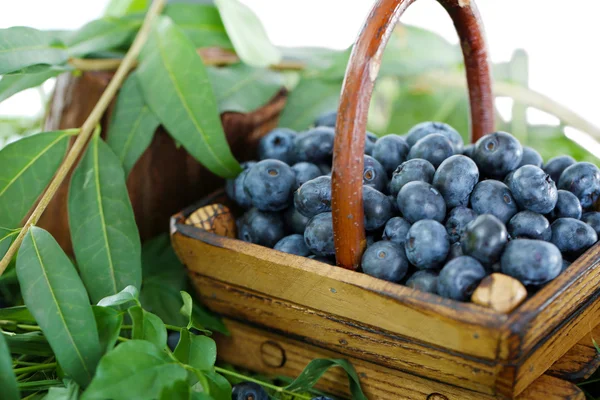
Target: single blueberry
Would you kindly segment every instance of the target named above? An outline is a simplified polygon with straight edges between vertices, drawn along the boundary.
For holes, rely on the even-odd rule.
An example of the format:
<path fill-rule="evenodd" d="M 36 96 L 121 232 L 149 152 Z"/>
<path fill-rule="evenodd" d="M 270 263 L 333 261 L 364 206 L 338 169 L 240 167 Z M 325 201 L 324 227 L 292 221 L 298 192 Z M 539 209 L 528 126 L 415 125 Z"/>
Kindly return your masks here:
<path fill-rule="evenodd" d="M 479 182 L 472 191 L 470 198 L 471 208 L 479 214 L 491 214 L 497 217 L 501 222 L 506 223 L 518 212 L 518 207 L 508 187 L 500 181 L 490 179 Z"/>
<path fill-rule="evenodd" d="M 378 139 L 373 150 L 373 156 L 385 169 L 390 178 L 395 169 L 406 160 L 409 151 L 409 147 L 405 139 L 399 135 L 391 134 L 382 137 Z"/>
<path fill-rule="evenodd" d="M 525 285 L 541 285 L 555 278 L 561 272 L 562 266 L 562 257 L 560 251 L 554 244 L 544 241 L 528 239 L 517 239 L 509 242 L 506 247 L 501 259 L 501 272 L 517 279 Z"/>
<path fill-rule="evenodd" d="M 397 205 L 403 216 L 407 220 L 411 223 L 425 219 L 432 219 L 440 222 L 444 220 L 446 213 L 446 205 L 444 199 L 438 190 L 428 183 L 419 181 L 406 183 L 398 193 L 397 201 Z"/>
<path fill-rule="evenodd" d="M 243 215 L 238 221 L 238 238 L 244 241 L 257 244 L 268 247 L 273 247 L 285 234 L 284 225 L 280 214 L 278 213 L 260 211 L 256 208 L 252 208 Z"/>
<path fill-rule="evenodd" d="M 395 282 L 399 282 L 406 274 L 409 264 L 403 248 L 393 242 L 387 241 L 379 241 L 367 248 L 363 254 L 361 264 L 363 272 L 371 276 L 388 281 Z"/>
<path fill-rule="evenodd" d="M 329 257 L 335 255 L 335 250 L 333 236 L 333 229 L 332 216 L 331 212 L 326 212 L 314 216 L 308 223 L 305 229 L 304 235 L 304 239 L 307 246 L 315 255 Z"/>
<path fill-rule="evenodd" d="M 581 220 L 591 226 L 600 238 L 600 212 L 592 211 L 593 212 L 588 212 L 584 214 L 581 218 Z"/>
<path fill-rule="evenodd" d="M 252 201 L 252 205 L 262 211 L 279 211 L 288 207 L 292 198 L 295 182 L 296 181 L 294 172 L 288 165 L 281 161 L 277 160 L 263 160 L 252 166 L 248 171 L 244 181 L 244 191 Z"/>
<path fill-rule="evenodd" d="M 258 146 L 259 160 L 274 159 L 282 161 L 290 165 L 294 163 L 295 159 L 295 147 L 294 143 L 296 135 L 296 132 L 290 129 L 284 128 L 276 128 L 260 139 Z"/>
<path fill-rule="evenodd" d="M 568 167 L 576 163 L 576 161 L 573 157 L 566 155 L 558 156 L 551 159 L 545 164 L 543 168 L 546 173 L 550 175 L 553 181 L 558 183 L 561 175 L 564 170 Z"/>
<path fill-rule="evenodd" d="M 330 398 L 325 396 L 317 396 L 319 397 L 315 397 L 310 400 L 334 400 Z"/>
<path fill-rule="evenodd" d="M 567 258 L 575 258 L 579 256 L 595 243 L 598 239 L 598 236 L 593 228 L 589 225 L 582 221 L 571 218 L 559 218 L 551 224 L 552 234 L 552 241 Z"/>
<path fill-rule="evenodd" d="M 571 218 L 580 219 L 582 215 L 582 208 L 578 198 L 572 193 L 568 191 L 564 190 L 558 190 L 558 198 L 554 209 L 551 211 L 550 216 L 552 219 L 563 218 Z"/>
<path fill-rule="evenodd" d="M 317 164 L 330 163 L 333 152 L 333 146 L 335 133 L 333 128 L 329 127 L 321 126 L 312 129 L 306 132 L 297 134 L 295 141 L 295 155 L 296 161 L 305 161 Z"/>
<path fill-rule="evenodd" d="M 543 164 L 543 159 L 539 152 L 532 148 L 527 146 L 523 146 L 523 153 L 521 161 L 517 168 L 526 165 L 533 165 L 541 169 Z"/>
<path fill-rule="evenodd" d="M 552 232 L 549 221 L 543 215 L 525 210 L 527 211 L 522 211 L 514 215 L 507 224 L 507 229 L 511 239 L 524 238 L 548 241 L 551 241 Z"/>
<path fill-rule="evenodd" d="M 427 219 L 415 222 L 408 231 L 405 243 L 405 249 L 407 257 L 411 263 L 419 269 L 437 269 L 443 264 L 447 257 L 450 246 L 448 235 L 444 226 L 440 222 L 433 220 Z"/>
<path fill-rule="evenodd" d="M 376 189 L 381 192 L 385 192 L 387 189 L 387 183 L 388 181 L 387 174 L 383 166 L 375 159 L 371 156 L 365 155 L 364 157 L 363 180 L 363 184 L 370 186 Z"/>
<path fill-rule="evenodd" d="M 305 216 L 298 211 L 295 206 L 291 206 L 285 211 L 283 216 L 286 228 L 289 232 L 300 234 L 304 234 L 305 227 L 308 222 L 310 217 Z"/>
<path fill-rule="evenodd" d="M 459 206 L 451 210 L 447 218 L 445 225 L 447 231 L 450 239 L 451 243 L 455 243 L 459 241 L 467 225 L 477 217 L 477 213 L 471 209 L 463 206 Z"/>
<path fill-rule="evenodd" d="M 301 162 L 295 164 L 291 167 L 295 174 L 296 182 L 294 190 L 296 190 L 301 186 L 308 181 L 323 175 L 320 169 L 317 165 L 311 163 L 305 162 Z"/>
<path fill-rule="evenodd" d="M 461 238 L 462 249 L 464 254 L 472 257 L 484 264 L 490 265 L 499 260 L 501 254 L 508 240 L 508 234 L 505 226 L 496 216 L 489 214 L 479 215 L 475 220 L 468 224 Z"/>
<path fill-rule="evenodd" d="M 504 132 L 497 132 L 483 136 L 477 142 L 473 154 L 473 158 L 478 166 L 481 173 L 485 176 L 502 180 L 511 170 L 515 169 L 520 164 L 523 153 L 523 148 L 517 139 L 508 133 Z"/>
<path fill-rule="evenodd" d="M 514 175 L 517 170 L 514 170 L 507 174 L 503 181 L 503 182 L 506 186 L 510 188 L 511 186 Z"/>
<path fill-rule="evenodd" d="M 392 174 L 392 178 L 390 182 L 389 189 L 391 195 L 396 196 L 402 187 L 409 182 L 420 181 L 428 183 L 432 182 L 435 173 L 435 169 L 429 161 L 421 159 L 413 159 L 405 162 L 398 166 Z"/>
<path fill-rule="evenodd" d="M 416 272 L 406 281 L 406 286 L 424 292 L 432 293 L 437 294 L 438 277 L 439 275 L 436 271 L 421 270 Z"/>
<path fill-rule="evenodd" d="M 477 259 L 467 256 L 461 256 L 450 261 L 444 266 L 440 272 L 438 280 L 438 293 L 440 296 L 460 301 L 465 301 L 469 300 L 472 294 L 481 281 L 487 274 L 485 269 Z"/>
<path fill-rule="evenodd" d="M 232 400 L 269 400 L 269 397 L 266 391 L 259 385 L 253 382 L 242 382 L 237 384 L 232 387 Z"/>
<path fill-rule="evenodd" d="M 246 193 L 244 189 L 244 181 L 249 169 L 257 163 L 253 161 L 241 163 L 243 170 L 236 178 L 227 180 L 226 183 L 226 192 L 229 198 L 233 200 L 241 207 L 247 209 L 252 207 L 252 202 L 250 198 Z"/>
<path fill-rule="evenodd" d="M 586 210 L 593 206 L 600 195 L 600 171 L 596 165 L 588 162 L 578 162 L 566 168 L 561 175 L 558 184 L 558 189 L 567 190 L 574 194 L 580 201 L 582 208 Z"/>
<path fill-rule="evenodd" d="M 327 176 L 321 176 L 307 182 L 298 189 L 294 194 L 294 204 L 296 209 L 303 215 L 309 218 L 323 212 L 331 211 L 331 177 Z"/>
<path fill-rule="evenodd" d="M 447 208 L 450 209 L 459 206 L 464 206 L 468 205 L 470 195 L 473 189 L 479 180 L 479 171 L 474 161 L 467 157 L 462 155 L 455 155 L 448 158 L 441 163 L 434 175 L 432 185 L 437 188 L 445 199 Z"/>
<path fill-rule="evenodd" d="M 322 114 L 315 119 L 314 124 L 315 127 L 323 126 L 330 127 L 335 127 L 337 118 L 337 110 L 333 110 L 335 111 L 330 111 Z"/>
<path fill-rule="evenodd" d="M 510 189 L 513 196 L 520 208 L 542 214 L 546 214 L 553 210 L 556 204 L 558 197 L 556 186 L 554 182 L 541 168 L 531 165 L 526 165 L 516 170 L 510 182 Z"/>
<path fill-rule="evenodd" d="M 462 245 L 460 242 L 456 242 L 452 244 L 451 244 L 448 256 L 446 260 L 446 262 L 458 257 L 463 256 L 464 254 L 462 250 Z"/>
<path fill-rule="evenodd" d="M 454 149 L 451 141 L 445 136 L 441 134 L 434 133 L 426 136 L 414 144 L 411 148 L 408 155 L 408 159 L 423 159 L 427 160 L 436 168 L 446 159 L 454 154 Z"/>
<path fill-rule="evenodd" d="M 403 246 L 406 239 L 406 236 L 411 225 L 408 221 L 400 217 L 393 217 L 387 221 L 384 229 L 383 236 L 382 235 L 383 240 L 388 240 Z"/>
<path fill-rule="evenodd" d="M 441 134 L 449 139 L 453 146 L 455 154 L 459 154 L 462 152 L 463 144 L 463 140 L 461 136 L 454 128 L 447 124 L 442 122 L 429 122 L 420 123 L 411 128 L 407 134 L 406 139 L 407 142 L 410 147 L 414 146 L 419 140 L 431 134 Z"/>
<path fill-rule="evenodd" d="M 299 234 L 292 234 L 281 239 L 275 244 L 274 249 L 283 252 L 296 255 L 303 256 L 307 256 L 311 254 L 310 250 L 306 246 L 303 235 Z"/>
<path fill-rule="evenodd" d="M 365 224 L 365 229 L 369 231 L 378 229 L 385 225 L 388 220 L 394 216 L 394 208 L 393 203 L 387 196 L 375 189 L 369 186 L 363 185 L 363 204 Z"/>
<path fill-rule="evenodd" d="M 367 131 L 366 134 L 365 143 L 364 154 L 371 156 L 372 156 L 375 146 L 376 141 L 378 140 L 378 136 L 371 132 Z"/>
<path fill-rule="evenodd" d="M 178 331 L 169 331 L 168 334 L 167 340 L 167 344 L 170 350 L 174 351 L 178 344 L 180 339 L 180 332 Z"/>
<path fill-rule="evenodd" d="M 475 149 L 475 144 L 470 144 L 466 146 L 465 146 L 463 150 L 463 155 L 473 159 L 473 153 Z"/>

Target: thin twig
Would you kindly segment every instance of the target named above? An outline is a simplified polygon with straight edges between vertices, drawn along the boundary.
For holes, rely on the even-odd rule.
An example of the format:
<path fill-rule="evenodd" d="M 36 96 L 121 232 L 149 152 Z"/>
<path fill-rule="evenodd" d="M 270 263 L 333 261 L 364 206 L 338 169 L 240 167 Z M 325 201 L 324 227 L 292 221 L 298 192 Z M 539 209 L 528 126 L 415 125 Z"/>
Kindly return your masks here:
<path fill-rule="evenodd" d="M 67 175 L 86 147 L 88 141 L 106 110 L 133 66 L 150 33 L 154 21 L 160 14 L 165 4 L 165 0 L 154 0 L 134 41 L 99 100 L 82 126 L 78 136 L 38 204 L 3 258 L 0 262 L 0 275 L 5 271 L 10 261 L 16 253 L 30 227 L 36 224 Z"/>

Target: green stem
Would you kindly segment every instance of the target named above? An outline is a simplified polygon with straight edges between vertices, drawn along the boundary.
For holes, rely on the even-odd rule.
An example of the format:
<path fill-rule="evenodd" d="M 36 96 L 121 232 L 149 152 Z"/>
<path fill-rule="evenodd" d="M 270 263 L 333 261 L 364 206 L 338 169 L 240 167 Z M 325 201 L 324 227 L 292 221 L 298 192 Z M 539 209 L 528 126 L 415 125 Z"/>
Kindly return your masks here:
<path fill-rule="evenodd" d="M 185 329 L 185 328 L 174 326 L 175 325 L 164 324 L 166 328 L 166 329 L 174 331 L 181 331 Z M 122 325 L 121 328 L 121 330 L 129 330 L 133 329 L 133 326 L 131 325 Z"/>
<path fill-rule="evenodd" d="M 13 363 L 14 365 L 18 365 L 33 366 L 40 365 L 44 363 L 32 362 L 22 361 L 18 360 L 14 360 Z"/>
<path fill-rule="evenodd" d="M 51 363 L 43 364 L 31 366 L 21 368 L 17 368 L 13 370 L 15 374 L 20 374 L 37 371 L 44 370 L 52 369 L 56 367 L 58 363 L 55 362 Z"/>
<path fill-rule="evenodd" d="M 42 330 L 39 326 L 22 324 L 16 324 L 17 328 L 28 331 L 40 331 Z"/>
<path fill-rule="evenodd" d="M 117 341 L 121 342 L 125 342 L 130 340 L 130 339 L 123 337 L 119 336 L 117 339 Z"/>
<path fill-rule="evenodd" d="M 36 390 L 42 390 L 47 389 L 51 387 L 58 386 L 62 386 L 62 382 L 58 380 L 40 380 L 42 381 L 22 382 L 18 383 L 18 387 L 21 389 Z"/>
<path fill-rule="evenodd" d="M 33 393 L 32 394 L 22 398 L 21 400 L 33 399 L 34 398 L 41 392 L 39 391 L 37 391 Z"/>

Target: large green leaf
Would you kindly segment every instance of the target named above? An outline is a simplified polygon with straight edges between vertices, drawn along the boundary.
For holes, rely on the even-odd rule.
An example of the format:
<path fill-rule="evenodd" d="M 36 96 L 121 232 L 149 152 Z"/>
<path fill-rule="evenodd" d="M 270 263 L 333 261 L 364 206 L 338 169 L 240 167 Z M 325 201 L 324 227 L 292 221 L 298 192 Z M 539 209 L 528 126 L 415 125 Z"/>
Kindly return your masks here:
<path fill-rule="evenodd" d="M 44 398 L 44 400 L 75 400 L 79 399 L 79 393 L 80 387 L 72 380 L 66 380 L 64 388 L 54 387 L 50 388 L 47 395 Z"/>
<path fill-rule="evenodd" d="M 71 131 L 57 131 L 38 134 L 24 138 L 8 145 L 0 151 L 0 208 L 0 226 L 7 228 L 13 228 L 17 227 L 51 179 L 59 166 L 65 154 L 69 138 L 75 132 Z"/>
<path fill-rule="evenodd" d="M 216 373 L 213 368 L 213 370 L 204 372 L 205 376 L 208 380 L 211 396 L 216 400 L 227 400 L 231 399 L 232 394 L 232 387 L 228 380 L 220 374 Z"/>
<path fill-rule="evenodd" d="M 4 257 L 14 239 L 19 234 L 20 230 L 18 229 L 9 229 L 0 227 L 0 259 Z"/>
<path fill-rule="evenodd" d="M 173 382 L 186 379 L 187 373 L 185 369 L 163 351 L 150 342 L 139 340 L 131 340 L 118 346 L 102 358 L 93 381 L 82 397 L 83 400 L 99 399 L 128 400 L 144 400 L 158 398 L 164 388 L 171 386 Z"/>
<path fill-rule="evenodd" d="M 69 259 L 51 235 L 41 228 L 32 227 L 24 238 L 17 259 L 17 274 L 25 303 L 44 333 L 65 373 L 70 376 L 82 387 L 87 386 L 93 376 L 101 352 L 98 334 L 94 317 L 85 288 Z"/>
<path fill-rule="evenodd" d="M 86 153 L 73 174 L 69 190 L 68 209 L 72 242 L 80 273 L 94 304 L 106 296 L 116 294 L 127 286 L 132 285 L 139 289 L 141 285 L 141 245 L 138 231 L 125 182 L 125 177 L 119 161 L 108 145 L 96 135 L 92 138 Z"/>
<path fill-rule="evenodd" d="M 100 344 L 103 354 L 113 349 L 117 341 L 123 321 L 123 313 L 112 308 L 97 306 L 92 306 L 98 330 Z"/>
<path fill-rule="evenodd" d="M 62 43 L 56 43 L 55 38 L 52 34 L 27 27 L 13 27 L 6 29 L 0 29 L 0 75 L 20 70 L 37 64 L 58 65 L 62 64 L 68 60 L 68 54 Z"/>
<path fill-rule="evenodd" d="M 166 6 L 163 14 L 172 19 L 175 23 L 189 38 L 196 48 L 207 47 L 218 47 L 226 49 L 232 49 L 233 45 L 230 40 L 218 10 L 214 5 L 208 4 L 178 3 L 171 3 Z"/>
<path fill-rule="evenodd" d="M 0 388 L 2 388 L 2 398 L 5 400 L 20 400 L 20 395 L 15 375 L 12 368 L 12 359 L 11 354 L 3 334 L 0 334 Z"/>
<path fill-rule="evenodd" d="M 220 120 L 215 98 L 206 70 L 192 43 L 168 17 L 161 17 L 142 52 L 140 64 L 137 71 L 141 88 L 147 103 L 172 136 L 185 147 L 188 152 L 214 173 L 223 177 L 233 177 L 242 169 L 233 156 L 227 143 Z"/>
<path fill-rule="evenodd" d="M 14 307 L 0 308 L 0 320 L 20 322 L 33 323 L 35 322 L 35 318 L 31 314 L 27 307 L 23 306 L 16 306 Z"/>
<path fill-rule="evenodd" d="M 133 301 L 139 305 L 138 299 L 139 295 L 138 289 L 134 285 L 129 285 L 122 290 L 118 293 L 104 298 L 99 301 L 97 305 L 104 307 L 113 307 Z"/>
<path fill-rule="evenodd" d="M 27 73 L 27 72 L 4 75 L 0 81 L 0 103 L 15 94 L 21 91 L 29 88 L 36 87 L 40 85 L 50 78 L 55 77 L 67 70 L 66 68 L 49 66 L 43 66 L 43 69 L 35 72 Z"/>
<path fill-rule="evenodd" d="M 135 20 L 129 19 L 104 18 L 92 21 L 73 33 L 66 42 L 68 49 L 70 55 L 76 57 L 96 52 L 114 49 L 119 47 L 129 42 L 135 32 L 140 27 L 140 22 Z"/>
<path fill-rule="evenodd" d="M 166 346 L 167 334 L 166 327 L 159 317 L 143 309 L 139 306 L 134 306 L 127 309 L 130 315 L 133 323 L 132 336 L 133 339 L 145 340 L 151 342 L 159 348 L 165 348 Z"/>
<path fill-rule="evenodd" d="M 187 381 L 177 381 L 173 382 L 172 386 L 166 387 L 163 389 L 160 395 L 159 400 L 190 400 L 191 392 L 191 387 Z"/>
<path fill-rule="evenodd" d="M 138 160 L 151 143 L 155 132 L 160 122 L 147 105 L 139 88 L 136 73 L 134 72 L 129 76 L 120 90 L 108 132 L 107 144 L 110 146 L 121 162 L 127 176 Z"/>
<path fill-rule="evenodd" d="M 182 330 L 178 344 L 174 352 L 175 357 L 184 364 L 187 364 L 201 371 L 208 371 L 213 368 L 216 360 L 217 352 L 216 344 L 214 340 L 206 336 L 193 334 L 187 330 Z"/>
<path fill-rule="evenodd" d="M 132 13 L 142 12 L 149 6 L 150 0 L 111 0 L 106 8 L 105 15 L 113 17 L 120 17 L 127 14 Z"/>
<path fill-rule="evenodd" d="M 54 355 L 54 354 L 46 338 L 39 332 L 31 332 L 23 334 L 9 334 L 7 333 L 3 334 L 9 346 L 11 353 L 16 354 L 20 354 L 40 356 L 46 357 Z"/>
<path fill-rule="evenodd" d="M 208 68 L 209 75 L 219 106 L 220 112 L 230 111 L 246 113 L 254 110 L 268 103 L 279 91 L 284 86 L 283 77 L 280 73 L 264 68 L 255 68 L 241 63 L 224 68 Z"/>

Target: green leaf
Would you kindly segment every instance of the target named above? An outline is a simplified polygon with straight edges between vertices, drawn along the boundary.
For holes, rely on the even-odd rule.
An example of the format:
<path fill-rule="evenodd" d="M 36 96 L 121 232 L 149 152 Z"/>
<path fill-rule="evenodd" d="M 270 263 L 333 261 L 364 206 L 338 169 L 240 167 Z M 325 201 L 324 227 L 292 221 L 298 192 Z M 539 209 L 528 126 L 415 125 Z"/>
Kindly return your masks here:
<path fill-rule="evenodd" d="M 20 91 L 30 88 L 39 86 L 50 78 L 55 77 L 68 70 L 67 68 L 48 66 L 43 66 L 43 70 L 31 73 L 24 73 L 4 75 L 0 81 L 0 102 L 4 101 Z"/>
<path fill-rule="evenodd" d="M 204 373 L 209 383 L 210 392 L 212 397 L 216 400 L 230 400 L 232 395 L 232 387 L 228 380 L 220 374 L 216 373 L 213 369 Z"/>
<path fill-rule="evenodd" d="M 138 160 L 151 143 L 155 132 L 159 125 L 159 121 L 146 104 L 138 85 L 137 77 L 134 71 L 127 79 L 119 92 L 114 112 L 111 119 L 108 134 L 107 143 L 119 159 L 125 171 L 125 176 L 127 176 Z"/>
<path fill-rule="evenodd" d="M 209 47 L 217 47 L 225 49 L 233 49 L 233 45 L 230 40 L 218 10 L 214 5 L 208 4 L 178 3 L 171 3 L 166 6 L 163 14 L 171 18 L 176 25 L 186 34 L 196 48 Z"/>
<path fill-rule="evenodd" d="M 2 398 L 5 400 L 20 400 L 20 395 L 15 375 L 12 368 L 12 359 L 10 351 L 3 334 L 0 334 L 0 388 L 2 388 Z"/>
<path fill-rule="evenodd" d="M 96 52 L 114 49 L 119 47 L 128 43 L 140 25 L 139 21 L 131 20 L 124 20 L 113 18 L 105 18 L 96 20 L 90 22 L 77 31 L 72 34 L 66 42 L 70 56 L 77 57 Z"/>
<path fill-rule="evenodd" d="M 108 296 L 102 299 L 98 302 L 98 306 L 105 307 L 112 307 L 127 303 L 128 302 L 133 301 L 139 304 L 138 300 L 139 293 L 136 287 L 132 285 L 129 285 L 115 295 Z"/>
<path fill-rule="evenodd" d="M 159 397 L 163 389 L 170 386 L 176 381 L 185 380 L 187 376 L 187 372 L 182 366 L 172 359 L 163 351 L 150 342 L 138 340 L 131 340 L 121 344 L 102 358 L 93 381 L 83 395 L 82 400 L 88 400 L 95 399 L 104 400 L 108 398 L 115 400 L 145 400 Z"/>
<path fill-rule="evenodd" d="M 165 325 L 159 317 L 151 313 L 144 310 L 139 306 L 132 306 L 128 311 L 132 319 L 133 324 L 132 337 L 134 339 L 145 340 L 151 342 L 159 348 L 163 348 L 166 347 L 167 333 Z"/>
<path fill-rule="evenodd" d="M 203 325 L 203 324 L 198 321 L 195 317 L 194 312 L 194 305 L 192 297 L 188 293 L 184 291 L 180 291 L 181 296 L 183 301 L 183 305 L 180 310 L 181 314 L 186 317 L 187 321 L 187 329 L 194 328 L 198 330 L 202 331 L 206 334 L 210 334 L 211 332 L 206 330 Z"/>
<path fill-rule="evenodd" d="M 170 386 L 164 387 L 160 395 L 159 400 L 189 400 L 191 395 L 191 390 L 190 386 L 187 381 L 176 381 Z"/>
<path fill-rule="evenodd" d="M 21 229 L 9 229 L 0 227 L 0 259 L 3 258 L 13 241 L 19 233 Z"/>
<path fill-rule="evenodd" d="M 137 71 L 141 88 L 147 103 L 171 135 L 194 157 L 215 174 L 224 177 L 233 177 L 242 169 L 233 156 L 227 142 L 220 119 L 211 85 L 209 83 L 206 70 L 192 43 L 167 17 L 161 17 L 154 29 L 141 54 L 141 61 Z"/>
<path fill-rule="evenodd" d="M 51 34 L 27 27 L 13 27 L 6 29 L 0 29 L 0 75 L 21 70 L 28 67 L 39 64 L 58 65 L 65 63 L 68 58 L 68 54 L 63 45 L 56 42 L 55 37 Z"/>
<path fill-rule="evenodd" d="M 219 10 L 222 19 L 236 52 L 242 61 L 249 65 L 257 67 L 264 67 L 279 63 L 282 57 L 280 51 L 271 43 L 261 22 L 251 9 L 237 0 L 215 0 L 215 4 Z"/>
<path fill-rule="evenodd" d="M 117 341 L 123 321 L 123 313 L 111 308 L 96 306 L 92 306 L 99 336 L 100 346 L 103 353 L 108 352 L 113 349 Z"/>
<path fill-rule="evenodd" d="M 216 344 L 214 340 L 206 336 L 193 334 L 187 330 L 182 330 L 178 344 L 173 353 L 178 360 L 185 364 L 187 364 L 201 371 L 208 371 L 212 369 L 216 361 L 217 351 Z"/>
<path fill-rule="evenodd" d="M 282 89 L 284 83 L 282 75 L 280 73 L 264 68 L 253 68 L 242 63 L 223 68 L 208 68 L 209 75 L 219 106 L 219 112 L 231 111 L 245 113 L 252 111 L 265 105 Z"/>
<path fill-rule="evenodd" d="M 33 323 L 35 322 L 35 320 L 28 309 L 24 306 L 14 306 L 16 307 L 0 308 L 0 320 L 20 322 Z"/>
<path fill-rule="evenodd" d="M 96 324 L 85 288 L 71 262 L 51 235 L 41 228 L 32 227 L 25 237 L 18 254 L 16 269 L 25 303 L 44 333 L 64 371 L 83 387 L 87 386 L 93 376 L 101 351 Z"/>
<path fill-rule="evenodd" d="M 111 0 L 106 8 L 105 15 L 112 17 L 120 17 L 127 14 L 134 13 L 143 12 L 148 8 L 150 0 Z"/>
<path fill-rule="evenodd" d="M 132 285 L 139 289 L 141 285 L 141 248 L 140 239 L 125 181 L 125 177 L 119 160 L 105 142 L 95 135 L 91 140 L 84 156 L 73 174 L 69 191 L 68 205 L 69 221 L 74 251 L 82 278 L 93 302 L 96 303 L 106 296 L 116 294 L 127 286 Z"/>
<path fill-rule="evenodd" d="M 54 355 L 54 354 L 46 338 L 39 332 L 30 332 L 23 334 L 12 334 L 4 333 L 3 335 L 10 349 L 11 353 L 16 354 L 21 354 L 41 356 L 45 356 L 45 357 Z"/>
<path fill-rule="evenodd" d="M 358 400 L 367 400 L 360 386 L 360 382 L 355 370 L 351 363 L 343 359 L 316 359 L 311 361 L 294 381 L 284 388 L 287 390 L 292 391 L 306 391 L 313 387 L 322 376 L 329 368 L 337 366 L 343 368 L 348 375 L 350 391 L 353 399 Z"/>
<path fill-rule="evenodd" d="M 0 197 L 0 227 L 13 228 L 18 226 L 38 197 L 50 181 L 61 162 L 65 154 L 69 138 L 75 132 L 71 131 L 58 131 L 38 134 L 21 139 L 6 146 L 0 152 Z"/>
<path fill-rule="evenodd" d="M 79 399 L 79 391 L 80 389 L 76 382 L 72 380 L 67 380 L 64 388 L 54 387 L 50 388 L 47 395 L 44 398 L 44 400 L 75 400 Z"/>

